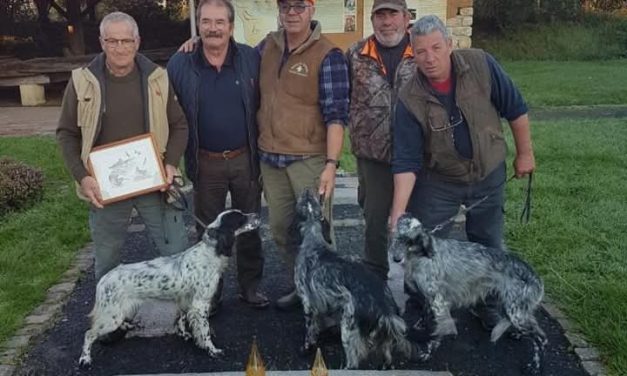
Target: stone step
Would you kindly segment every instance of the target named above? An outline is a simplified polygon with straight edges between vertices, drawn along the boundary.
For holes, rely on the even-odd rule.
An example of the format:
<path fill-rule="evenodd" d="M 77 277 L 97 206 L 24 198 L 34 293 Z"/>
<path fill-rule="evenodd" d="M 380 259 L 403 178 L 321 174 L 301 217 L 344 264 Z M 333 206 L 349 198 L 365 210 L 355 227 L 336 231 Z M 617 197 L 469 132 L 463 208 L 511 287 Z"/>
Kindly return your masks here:
<path fill-rule="evenodd" d="M 439 371 L 415 370 L 387 370 L 383 371 L 365 370 L 329 370 L 329 376 L 452 376 L 451 372 Z M 245 371 L 236 371 L 234 372 L 193 373 L 177 374 L 161 374 L 139 375 L 132 375 L 135 376 L 179 376 L 183 375 L 190 376 L 240 376 L 244 375 Z M 266 376 L 311 376 L 311 370 L 300 370 L 298 371 L 266 371 Z M 131 376 L 129 375 L 118 375 L 121 376 Z"/>

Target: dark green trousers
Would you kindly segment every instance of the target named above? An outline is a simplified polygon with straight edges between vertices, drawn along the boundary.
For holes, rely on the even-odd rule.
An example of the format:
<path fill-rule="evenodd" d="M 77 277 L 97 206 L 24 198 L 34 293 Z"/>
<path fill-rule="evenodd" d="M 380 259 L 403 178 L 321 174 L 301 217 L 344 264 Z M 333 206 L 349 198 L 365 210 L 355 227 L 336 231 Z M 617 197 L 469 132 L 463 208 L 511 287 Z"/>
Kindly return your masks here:
<path fill-rule="evenodd" d="M 95 249 L 95 275 L 97 280 L 120 263 L 120 251 L 126 238 L 132 209 L 135 208 L 145 223 L 148 233 L 155 244 L 157 250 L 161 256 L 168 256 L 185 250 L 188 245 L 188 240 L 182 212 L 176 210 L 165 203 L 161 192 L 151 193 L 106 205 L 103 209 L 90 208 L 89 222 Z"/>
<path fill-rule="evenodd" d="M 361 158 L 357 158 L 357 168 L 359 184 L 358 191 L 358 202 L 363 211 L 365 222 L 365 234 L 364 261 L 374 271 L 386 279 L 389 270 L 388 257 L 388 218 L 392 203 L 394 187 L 393 182 L 393 177 L 390 164 Z"/>

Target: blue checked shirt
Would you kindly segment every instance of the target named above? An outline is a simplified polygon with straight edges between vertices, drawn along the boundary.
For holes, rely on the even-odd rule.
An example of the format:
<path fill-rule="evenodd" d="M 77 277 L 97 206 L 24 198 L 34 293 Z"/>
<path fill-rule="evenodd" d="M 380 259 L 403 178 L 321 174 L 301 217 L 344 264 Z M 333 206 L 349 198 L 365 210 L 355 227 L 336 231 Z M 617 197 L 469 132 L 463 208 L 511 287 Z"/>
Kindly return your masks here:
<path fill-rule="evenodd" d="M 347 61 L 345 56 L 340 49 L 333 49 L 326 55 L 321 64 L 318 83 L 319 87 L 319 103 L 324 122 L 327 126 L 338 123 L 345 127 L 348 121 L 349 95 L 349 90 L 350 86 Z M 263 152 L 259 149 L 259 156 L 261 161 L 277 168 L 283 168 L 296 161 L 303 160 L 310 157 L 309 155 L 289 155 Z M 286 49 L 283 54 L 280 70 L 284 64 L 289 58 L 289 51 Z M 261 53 L 265 45 L 265 39 L 255 48 Z"/>

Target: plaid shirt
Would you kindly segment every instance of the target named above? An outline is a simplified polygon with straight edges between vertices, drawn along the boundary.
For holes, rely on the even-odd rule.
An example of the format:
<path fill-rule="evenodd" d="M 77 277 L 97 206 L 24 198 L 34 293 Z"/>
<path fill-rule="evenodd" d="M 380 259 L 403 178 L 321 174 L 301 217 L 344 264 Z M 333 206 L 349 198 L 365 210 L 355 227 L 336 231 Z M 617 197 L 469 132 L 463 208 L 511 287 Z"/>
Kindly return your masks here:
<path fill-rule="evenodd" d="M 319 89 L 319 103 L 324 122 L 327 126 L 338 123 L 345 127 L 348 121 L 349 91 L 350 86 L 347 61 L 345 56 L 340 49 L 333 49 L 326 55 L 321 64 L 318 83 Z M 263 152 L 259 150 L 260 161 L 271 165 L 278 168 L 283 168 L 295 161 L 303 160 L 310 157 L 310 155 L 289 155 Z M 289 51 L 286 49 L 283 54 L 280 70 L 289 57 Z M 255 47 L 261 53 L 265 45 L 265 39 Z"/>

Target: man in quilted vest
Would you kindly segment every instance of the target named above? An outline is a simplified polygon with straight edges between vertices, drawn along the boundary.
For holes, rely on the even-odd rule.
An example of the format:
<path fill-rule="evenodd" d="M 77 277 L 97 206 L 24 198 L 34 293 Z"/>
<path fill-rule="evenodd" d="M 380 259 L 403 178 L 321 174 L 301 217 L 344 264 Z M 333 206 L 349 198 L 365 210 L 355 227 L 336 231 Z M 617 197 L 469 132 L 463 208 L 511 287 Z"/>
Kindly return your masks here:
<path fill-rule="evenodd" d="M 315 11 L 314 0 L 280 0 L 278 4 L 281 29 L 268 35 L 258 46 L 261 56 L 260 81 L 260 108 L 257 115 L 259 130 L 258 144 L 264 195 L 268 203 L 270 226 L 275 240 L 287 266 L 290 292 L 277 300 L 277 308 L 288 308 L 296 306 L 298 301 L 293 282 L 293 274 L 296 251 L 293 240 L 288 237 L 288 229 L 294 217 L 296 200 L 304 188 L 315 188 L 325 199 L 323 215 L 330 221 L 336 170 L 342 146 L 344 129 L 348 118 L 349 86 L 348 71 L 344 54 L 326 38 L 322 35 L 320 23 L 312 20 Z"/>
<path fill-rule="evenodd" d="M 100 40 L 103 51 L 86 67 L 74 70 L 65 91 L 60 118 L 56 134 L 65 163 L 78 185 L 77 194 L 90 203 L 89 223 L 95 247 L 95 274 L 97 280 L 120 263 L 120 250 L 126 237 L 131 212 L 134 207 L 142 218 L 160 254 L 169 255 L 185 250 L 188 242 L 181 212 L 176 211 L 165 203 L 162 192 L 150 193 L 121 201 L 104 205 L 97 182 L 87 169 L 87 161 L 91 150 L 95 147 L 150 132 L 153 134 L 158 151 L 164 163 L 167 183 L 171 184 L 176 173 L 176 168 L 187 144 L 187 123 L 168 80 L 166 71 L 138 53 L 140 39 L 137 25 L 133 18 L 124 13 L 114 12 L 104 17 L 100 25 Z"/>
<path fill-rule="evenodd" d="M 410 17 L 405 0 L 377 0 L 373 3 L 371 18 L 374 33 L 368 37 L 357 42 L 350 47 L 347 54 L 351 79 L 351 96 L 348 127 L 350 133 L 351 149 L 357 160 L 357 169 L 359 182 L 358 201 L 363 210 L 366 225 L 365 234 L 364 260 L 377 274 L 386 280 L 389 268 L 387 253 L 388 218 L 392 202 L 393 192 L 393 177 L 391 167 L 392 134 L 391 130 L 393 106 L 400 90 L 411 77 L 416 69 L 407 29 Z"/>
<path fill-rule="evenodd" d="M 418 69 L 412 79 L 401 91 L 395 112 L 393 154 L 392 161 L 395 189 L 391 221 L 394 225 L 399 216 L 407 210 L 416 215 L 427 228 L 432 228 L 456 214 L 461 204 L 468 207 L 488 195 L 487 199 L 466 214 L 466 235 L 469 240 L 493 247 L 503 247 L 504 195 L 506 145 L 500 119 L 505 118 L 510 125 L 516 149 L 514 164 L 515 176 L 521 177 L 534 171 L 535 163 L 526 104 L 517 88 L 493 57 L 479 49 L 453 49 L 451 39 L 442 21 L 435 16 L 425 16 L 416 22 L 411 29 L 412 44 Z M 438 236 L 445 236 L 448 229 L 444 229 Z"/>

